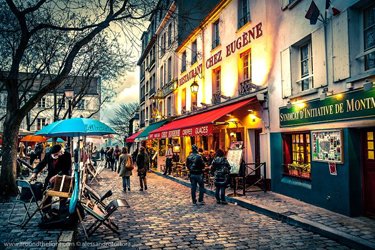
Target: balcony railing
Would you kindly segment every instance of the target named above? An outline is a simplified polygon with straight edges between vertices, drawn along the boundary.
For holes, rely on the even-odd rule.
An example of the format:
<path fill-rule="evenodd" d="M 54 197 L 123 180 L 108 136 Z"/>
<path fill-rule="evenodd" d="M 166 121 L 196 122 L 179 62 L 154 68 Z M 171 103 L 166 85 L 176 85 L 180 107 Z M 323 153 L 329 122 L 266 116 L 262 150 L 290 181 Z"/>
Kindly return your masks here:
<path fill-rule="evenodd" d="M 245 95 L 247 95 L 251 93 L 256 92 L 259 88 L 260 87 L 250 82 L 250 80 L 246 80 L 240 83 L 239 94 L 240 96 Z"/>
<path fill-rule="evenodd" d="M 212 104 L 215 105 L 222 103 L 221 102 L 221 92 L 215 92 L 217 93 L 213 93 L 212 100 Z"/>

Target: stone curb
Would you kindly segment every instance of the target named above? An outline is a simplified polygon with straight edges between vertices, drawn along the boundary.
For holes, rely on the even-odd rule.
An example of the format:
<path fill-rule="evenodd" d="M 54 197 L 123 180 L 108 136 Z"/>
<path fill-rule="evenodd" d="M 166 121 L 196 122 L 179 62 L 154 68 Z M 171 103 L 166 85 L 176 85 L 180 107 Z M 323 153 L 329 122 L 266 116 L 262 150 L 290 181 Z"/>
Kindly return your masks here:
<path fill-rule="evenodd" d="M 63 231 L 58 240 L 58 245 L 57 250 L 71 250 L 75 248 L 75 231 Z"/>
<path fill-rule="evenodd" d="M 238 197 L 235 198 L 226 196 L 227 201 L 261 214 L 265 215 L 272 218 L 280 221 L 285 222 L 291 225 L 300 227 L 306 230 L 319 234 L 323 236 L 337 241 L 349 247 L 357 249 L 375 249 L 375 244 L 371 242 L 366 240 L 335 229 L 313 221 L 305 219 L 296 215 L 288 215 L 282 214 L 288 211 L 267 208 L 260 204 L 252 204 L 248 200 Z M 155 174 L 176 182 L 190 188 L 192 186 L 189 182 L 181 180 L 171 176 L 165 175 L 155 171 L 152 172 Z M 211 196 L 215 195 L 214 191 L 209 190 L 205 188 L 205 193 Z"/>

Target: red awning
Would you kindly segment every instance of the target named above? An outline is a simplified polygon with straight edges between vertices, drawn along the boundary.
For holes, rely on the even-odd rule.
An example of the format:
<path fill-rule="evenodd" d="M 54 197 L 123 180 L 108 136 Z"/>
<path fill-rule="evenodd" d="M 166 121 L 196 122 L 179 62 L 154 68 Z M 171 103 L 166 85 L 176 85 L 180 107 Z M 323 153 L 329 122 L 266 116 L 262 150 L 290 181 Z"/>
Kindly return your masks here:
<path fill-rule="evenodd" d="M 135 141 L 135 138 L 144 130 L 140 130 L 142 131 L 139 131 L 130 136 L 131 137 L 126 138 L 126 142 L 129 142 L 130 143 Z"/>
<path fill-rule="evenodd" d="M 231 104 L 226 106 L 211 110 L 198 114 L 173 121 L 153 131 L 149 135 L 149 139 L 160 138 L 166 138 L 184 136 L 193 136 L 204 135 L 204 136 L 212 134 L 214 122 L 225 115 L 232 112 L 241 107 L 247 104 L 255 98 L 247 99 L 247 100 Z"/>

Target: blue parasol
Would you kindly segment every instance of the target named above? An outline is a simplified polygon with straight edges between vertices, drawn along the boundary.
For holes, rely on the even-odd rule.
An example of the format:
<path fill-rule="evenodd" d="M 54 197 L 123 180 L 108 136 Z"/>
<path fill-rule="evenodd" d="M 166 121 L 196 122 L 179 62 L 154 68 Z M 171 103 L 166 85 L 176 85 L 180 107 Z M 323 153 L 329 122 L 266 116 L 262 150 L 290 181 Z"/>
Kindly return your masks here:
<path fill-rule="evenodd" d="M 56 141 L 58 143 L 64 143 L 65 141 L 61 138 L 57 138 Z M 53 142 L 53 139 L 51 138 L 46 141 L 48 142 Z"/>
<path fill-rule="evenodd" d="M 58 121 L 44 127 L 40 130 L 35 133 L 37 135 L 42 135 L 52 137 L 64 136 L 73 137 L 96 135 L 100 136 L 110 134 L 117 134 L 114 130 L 105 124 L 99 121 L 94 119 L 84 118 L 72 118 Z M 76 210 L 76 207 L 79 197 L 80 192 L 79 187 L 80 182 L 79 169 L 79 163 L 75 163 L 74 175 L 74 179 L 75 183 L 74 188 L 69 206 L 69 211 L 72 215 Z M 80 155 L 78 155 L 78 159 L 80 159 Z"/>

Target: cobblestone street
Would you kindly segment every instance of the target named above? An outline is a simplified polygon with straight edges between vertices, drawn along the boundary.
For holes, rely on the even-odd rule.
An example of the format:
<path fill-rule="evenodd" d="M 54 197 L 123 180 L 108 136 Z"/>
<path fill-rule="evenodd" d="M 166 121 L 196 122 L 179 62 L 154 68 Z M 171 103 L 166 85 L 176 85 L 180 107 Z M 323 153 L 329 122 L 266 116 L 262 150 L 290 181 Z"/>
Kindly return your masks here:
<path fill-rule="evenodd" d="M 100 186 L 94 184 L 93 187 L 101 193 L 111 188 L 115 193 L 108 200 L 125 197 L 130 204 L 131 208 L 122 208 L 114 213 L 115 220 L 119 226 L 120 236 L 113 233 L 102 225 L 86 242 L 81 226 L 79 227 L 76 245 L 82 248 L 106 248 L 111 247 L 141 249 L 155 248 L 178 249 L 196 248 L 205 249 L 215 248 L 258 249 L 348 249 L 336 242 L 318 235 L 256 213 L 233 204 L 227 205 L 218 205 L 213 197 L 205 196 L 206 205 L 194 206 L 191 202 L 189 188 L 154 174 L 148 174 L 148 190 L 143 192 L 139 191 L 138 179 L 134 174 L 131 178 L 132 191 L 126 193 L 122 192 L 120 177 L 106 169 L 101 175 Z M 92 222 L 92 218 L 84 220 L 86 228 Z"/>

